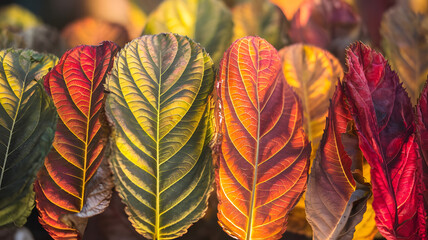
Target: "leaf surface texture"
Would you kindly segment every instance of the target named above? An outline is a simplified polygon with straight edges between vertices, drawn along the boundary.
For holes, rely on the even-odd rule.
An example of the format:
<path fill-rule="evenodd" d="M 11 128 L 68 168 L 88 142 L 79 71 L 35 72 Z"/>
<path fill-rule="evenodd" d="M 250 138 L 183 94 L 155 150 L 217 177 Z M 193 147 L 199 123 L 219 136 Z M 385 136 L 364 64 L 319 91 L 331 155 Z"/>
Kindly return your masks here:
<path fill-rule="evenodd" d="M 211 152 L 209 145 L 212 134 L 209 120 L 210 106 L 207 99 L 213 88 L 213 63 L 203 48 L 188 38 L 170 33 L 140 37 L 134 40 L 120 52 L 108 81 L 109 94 L 106 109 L 109 118 L 115 128 L 112 144 L 113 152 L 111 160 L 116 186 L 121 197 L 127 206 L 126 213 L 137 232 L 150 239 L 170 239 L 179 237 L 186 232 L 188 227 L 202 217 L 207 207 L 208 196 L 212 189 L 213 176 Z"/>
<path fill-rule="evenodd" d="M 44 90 L 40 80 L 55 64 L 57 60 L 55 56 L 42 54 L 29 50 L 23 50 L 5 49 L 0 52 L 0 226 L 12 223 L 18 226 L 22 226 L 34 207 L 34 197 L 33 184 L 35 177 L 51 147 L 54 135 L 57 116 L 55 107 Z"/>
<path fill-rule="evenodd" d="M 309 163 L 310 145 L 303 131 L 302 109 L 297 96 L 285 81 L 282 71 L 280 58 L 275 48 L 266 41 L 257 37 L 247 37 L 238 40 L 229 48 L 221 62 L 217 88 L 219 99 L 218 111 L 221 115 L 219 130 L 222 136 L 216 173 L 217 193 L 219 199 L 218 216 L 220 223 L 225 231 L 230 235 L 239 239 L 279 239 L 285 230 L 288 212 L 297 202 L 305 188 Z"/>
<path fill-rule="evenodd" d="M 347 51 L 347 64 L 349 69 L 345 77 L 345 93 L 348 99 L 349 107 L 357 128 L 360 149 L 371 168 L 371 180 L 373 188 L 373 208 L 376 214 L 377 227 L 383 236 L 389 239 L 426 239 L 426 216 L 422 196 L 423 187 L 421 177 L 422 161 L 418 153 L 419 149 L 416 142 L 414 120 L 411 102 L 394 71 L 393 72 L 383 56 L 361 43 L 355 43 Z"/>
<path fill-rule="evenodd" d="M 306 194 L 306 211 L 308 220 L 311 224 L 314 232 L 314 239 L 336 239 L 338 240 L 353 239 L 356 225 L 362 220 L 366 207 L 367 201 L 371 195 L 371 190 L 370 185 L 364 182 L 362 165 L 363 161 L 361 152 L 358 145 L 358 139 L 356 135 L 351 135 L 347 130 L 348 125 L 350 125 L 352 118 L 344 99 L 342 87 L 340 84 L 337 88 L 331 103 L 324 133 L 317 156 L 314 161 L 309 178 L 308 187 Z"/>
<path fill-rule="evenodd" d="M 104 42 L 98 46 L 81 45 L 66 52 L 55 67 L 45 76 L 45 89 L 50 94 L 57 109 L 59 117 L 52 149 L 46 158 L 44 165 L 38 174 L 35 186 L 37 207 L 40 214 L 39 221 L 54 239 L 79 239 L 83 234 L 88 217 L 101 213 L 108 204 L 111 194 L 112 182 L 108 168 L 102 163 L 106 149 L 106 145 L 110 129 L 102 121 L 106 121 L 103 113 L 104 103 L 104 86 L 106 75 L 113 65 L 113 58 L 118 49 L 117 45 L 111 42 Z"/>

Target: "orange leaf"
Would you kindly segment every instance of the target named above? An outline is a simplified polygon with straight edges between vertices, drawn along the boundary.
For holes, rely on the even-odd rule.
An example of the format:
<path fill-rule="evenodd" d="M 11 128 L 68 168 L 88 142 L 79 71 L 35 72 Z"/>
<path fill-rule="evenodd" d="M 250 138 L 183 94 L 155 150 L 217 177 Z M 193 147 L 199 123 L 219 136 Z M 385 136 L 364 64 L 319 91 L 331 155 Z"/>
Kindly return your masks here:
<path fill-rule="evenodd" d="M 75 47 L 82 44 L 96 45 L 103 41 L 112 41 L 120 46 L 124 46 L 130 39 L 127 30 L 121 25 L 94 18 L 86 17 L 87 18 L 80 19 L 66 26 L 62 32 L 62 36 L 70 47 Z"/>
<path fill-rule="evenodd" d="M 303 130 L 302 119 L 302 109 L 297 96 L 285 81 L 282 71 L 280 58 L 275 48 L 263 39 L 256 37 L 247 37 L 236 41 L 224 55 L 218 76 L 218 86 L 219 104 L 217 109 L 221 115 L 219 130 L 222 136 L 221 145 L 219 149 L 218 166 L 216 173 L 217 191 L 219 200 L 218 213 L 220 223 L 226 232 L 232 236 L 241 239 L 279 239 L 285 231 L 288 213 L 297 202 L 305 189 L 311 148 Z"/>
<path fill-rule="evenodd" d="M 287 19 L 291 20 L 303 1 L 304 0 L 270 0 L 270 1 L 278 6 L 282 11 L 287 18 Z"/>

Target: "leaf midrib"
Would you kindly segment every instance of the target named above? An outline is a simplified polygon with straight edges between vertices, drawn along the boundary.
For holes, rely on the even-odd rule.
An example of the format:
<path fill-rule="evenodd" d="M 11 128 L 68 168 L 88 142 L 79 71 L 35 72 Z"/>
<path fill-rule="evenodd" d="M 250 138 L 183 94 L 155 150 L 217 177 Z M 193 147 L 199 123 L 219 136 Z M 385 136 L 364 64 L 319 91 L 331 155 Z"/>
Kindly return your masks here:
<path fill-rule="evenodd" d="M 160 207 L 160 183 L 159 179 L 160 175 L 159 173 L 160 169 L 160 156 L 159 152 L 160 146 L 159 142 L 160 134 L 159 135 L 160 129 L 160 123 L 159 125 L 160 117 L 161 86 L 162 68 L 162 63 L 161 59 L 162 53 L 161 49 L 159 49 L 159 55 L 158 62 L 159 66 L 158 87 L 157 111 L 156 132 L 156 187 L 156 199 L 155 216 L 156 214 L 155 223 L 155 234 L 154 239 L 160 239 L 160 215 L 159 211 Z"/>
<path fill-rule="evenodd" d="M 256 86 L 256 92 L 255 90 L 257 105 L 257 125 L 256 146 L 255 161 L 254 165 L 253 180 L 251 196 L 247 225 L 246 236 L 246 240 L 250 240 L 251 239 L 253 224 L 253 214 L 255 207 L 256 188 L 257 184 L 258 165 L 259 157 L 259 152 L 260 124 L 260 103 L 258 93 L 258 75 L 260 67 L 259 65 L 260 61 L 257 61 L 257 66 L 256 77 L 257 81 Z M 255 51 L 256 56 L 256 60 L 258 60 L 258 50 Z M 254 45 L 255 49 L 259 49 L 255 46 Z M 251 53 L 249 53 L 250 55 L 251 57 Z"/>
<path fill-rule="evenodd" d="M 23 85 L 21 90 L 14 118 L 13 119 L 12 125 L 10 130 L 10 134 L 8 139 L 8 143 L 6 147 L 5 155 L 4 160 L 1 171 L 0 178 L 0 191 L 3 181 L 4 174 L 6 170 L 5 169 L 8 158 L 9 152 L 9 148 L 11 143 L 12 137 L 13 134 L 16 121 L 20 108 L 23 94 L 25 90 L 26 85 L 25 85 L 27 77 L 29 73 L 29 68 L 28 70 L 27 68 L 26 73 L 23 81 Z M 30 67 L 30 63 L 28 66 L 28 68 Z"/>
<path fill-rule="evenodd" d="M 79 212 L 82 211 L 84 205 L 85 193 L 86 180 L 87 170 L 87 163 L 88 147 L 88 143 L 90 140 L 89 131 L 89 127 L 91 119 L 91 114 L 92 98 L 94 85 L 94 79 L 95 69 L 97 65 L 96 58 L 95 56 L 94 61 L 94 71 L 92 72 L 91 83 L 91 87 L 90 89 L 91 91 L 89 95 L 88 108 L 86 126 L 86 135 L 84 153 L 83 171 L 82 182 L 82 186 L 80 207 Z"/>

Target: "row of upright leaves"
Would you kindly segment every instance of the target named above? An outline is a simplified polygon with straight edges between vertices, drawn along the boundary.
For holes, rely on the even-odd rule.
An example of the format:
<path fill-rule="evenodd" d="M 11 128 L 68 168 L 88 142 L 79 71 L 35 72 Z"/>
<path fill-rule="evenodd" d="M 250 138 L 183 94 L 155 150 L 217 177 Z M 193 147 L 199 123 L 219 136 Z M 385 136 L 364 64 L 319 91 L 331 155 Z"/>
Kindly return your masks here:
<path fill-rule="evenodd" d="M 261 38 L 248 37 L 235 42 L 227 52 L 222 63 L 218 92 L 221 103 L 216 111 L 225 117 L 223 126 L 214 131 L 212 93 L 214 81 L 213 62 L 204 49 L 187 37 L 171 34 L 160 34 L 137 38 L 120 51 L 114 43 L 104 42 L 98 46 L 80 46 L 66 52 L 55 66 L 42 62 L 45 56 L 29 51 L 24 54 L 29 59 L 19 56 L 11 57 L 11 69 L 16 70 L 22 63 L 26 70 L 11 79 L 6 69 L 4 80 L 33 84 L 43 95 L 29 101 L 23 90 L 16 93 L 21 95 L 15 101 L 29 104 L 44 103 L 43 99 L 50 104 L 50 114 L 45 110 L 37 115 L 50 118 L 50 131 L 45 128 L 37 128 L 38 133 L 50 134 L 45 141 L 31 139 L 42 152 L 38 158 L 39 165 L 45 160 L 35 183 L 36 201 L 41 223 L 54 239 L 78 239 L 82 237 L 88 218 L 103 211 L 108 204 L 112 187 L 105 157 L 109 157 L 117 189 L 127 206 L 126 211 L 135 229 L 144 236 L 155 239 L 169 239 L 183 235 L 189 226 L 203 215 L 207 207 L 207 199 L 212 189 L 214 176 L 210 144 L 213 135 L 223 135 L 218 164 L 217 181 L 228 182 L 217 190 L 234 199 L 240 195 L 233 188 L 242 189 L 242 183 L 230 178 L 240 168 L 240 180 L 247 182 L 244 186 L 246 196 L 239 208 L 220 211 L 223 226 L 233 236 L 250 239 L 271 234 L 271 238 L 279 238 L 285 230 L 287 212 L 296 204 L 305 187 L 309 163 L 310 145 L 304 134 L 302 109 L 298 98 L 285 81 L 280 58 L 274 47 Z M 34 167 L 33 178 L 26 178 L 26 191 L 21 196 L 29 207 L 19 221 L 6 214 L 7 221 L 22 225 L 35 200 L 26 198 L 33 196 L 32 180 L 39 167 Z M 17 175 L 6 176 L 19 158 L 14 157 L 10 162 L 6 157 L 2 174 L 13 180 Z M 19 139 L 13 133 L 20 112 L 15 112 L 9 134 L 9 145 Z M 33 77 L 29 63 L 46 71 Z M 104 112 L 104 102 L 108 120 L 114 129 L 107 146 L 109 130 Z M 230 208 L 228 200 L 220 197 L 220 209 Z M 53 136 L 56 111 L 58 118 L 52 149 L 48 152 Z M 6 144 L 6 156 L 18 150 Z M 28 130 L 27 126 L 34 117 L 22 123 L 20 130 Z M 37 109 L 31 105 L 25 108 L 24 114 Z M 236 211 L 243 211 L 243 217 L 233 216 Z M 44 74 L 44 92 L 39 81 Z M 11 97 L 2 105 L 7 110 Z M 226 130 L 236 132 L 227 138 Z M 226 161 L 236 167 L 231 169 L 225 165 Z M 236 233 L 235 224 L 244 230 Z M 233 214 L 231 220 L 221 213 Z M 282 108 L 275 116 L 270 113 Z M 249 99 L 239 99 L 243 93 Z M 254 168 L 245 167 L 246 162 Z M 54 68 L 47 73 L 47 67 Z M 11 192 L 3 190 L 2 195 Z M 22 154 L 29 150 L 16 152 Z M 227 74 L 230 78 L 222 79 Z"/>
<path fill-rule="evenodd" d="M 324 89 L 325 95 L 331 94 L 334 84 L 332 78 L 341 76 L 340 68 L 329 54 L 318 49 L 300 45 L 278 52 L 265 40 L 255 37 L 247 37 L 237 41 L 225 52 L 217 78 L 217 126 L 213 126 L 212 116 L 213 62 L 204 50 L 189 38 L 171 33 L 138 37 L 118 53 L 118 47 L 109 41 L 97 46 L 81 46 L 68 51 L 44 79 L 45 88 L 57 110 L 59 117 L 53 145 L 35 184 L 40 221 L 55 239 L 80 238 L 86 225 L 87 218 L 101 212 L 108 204 L 112 186 L 104 157 L 109 156 L 117 189 L 127 206 L 126 212 L 137 231 L 148 238 L 165 239 L 174 238 L 184 234 L 189 226 L 203 215 L 214 178 L 209 144 L 213 135 L 219 136 L 215 154 L 217 187 L 220 223 L 229 234 L 240 239 L 268 238 L 279 239 L 286 228 L 288 211 L 296 205 L 306 186 L 311 148 L 303 129 L 313 136 L 313 147 L 317 148 L 312 122 L 326 115 L 325 106 L 310 110 L 311 99 L 319 99 L 315 87 Z M 374 193 L 373 205 L 379 230 L 388 238 L 424 239 L 425 230 L 425 215 L 422 197 L 425 190 L 422 184 L 422 161 L 419 155 L 411 104 L 396 76 L 381 55 L 360 44 L 355 44 L 348 51 L 348 72 L 333 98 L 326 130 L 310 176 L 307 202 L 313 209 L 307 208 L 317 238 L 343 239 L 352 237 L 355 225 L 362 220 L 371 188 L 364 180 L 362 153 L 370 166 Z M 32 84 L 42 77 L 31 68 L 45 69 L 44 56 L 30 51 L 12 58 L 12 73 L 5 67 L 4 86 L 14 88 L 30 79 Z M 295 70 L 295 94 L 287 82 L 293 83 L 293 68 L 298 70 L 313 53 L 321 55 L 326 69 L 333 73 L 307 79 L 305 71 Z M 4 120 L 6 130 L 10 130 L 1 175 L 13 180 L 16 175 L 8 175 L 10 167 L 9 155 L 26 151 L 14 152 L 14 127 L 20 123 L 19 111 L 7 115 L 13 120 Z M 34 104 L 21 89 L 5 99 L 4 109 L 19 109 L 21 103 Z M 30 208 L 33 203 L 30 177 L 19 196 Z M 423 141 L 424 103 L 422 97 L 419 106 L 419 141 Z M 108 92 L 105 110 L 114 130 L 107 147 L 108 130 L 104 113 L 104 91 Z M 42 141 L 35 137 L 33 141 L 46 146 L 38 158 L 43 159 L 52 140 L 52 134 Z M 302 56 L 301 64 L 290 67 L 287 59 Z M 332 212 L 327 204 L 340 203 L 341 211 Z M 5 220 L 22 224 L 24 215 L 17 220 L 8 215 Z M 324 192 L 317 189 L 323 180 L 328 186 Z M 327 226 L 335 228 L 326 230 L 324 217 L 332 215 Z M 44 112 L 38 115 L 56 120 L 54 115 Z M 393 96 L 386 101 L 381 100 L 384 95 Z M 14 73 L 21 65 L 26 70 Z M 332 186 L 330 174 L 337 180 Z M 417 214 L 407 215 L 406 208 Z M 342 87 L 348 101 L 345 105 Z M 303 96 L 303 106 L 297 95 Z"/>

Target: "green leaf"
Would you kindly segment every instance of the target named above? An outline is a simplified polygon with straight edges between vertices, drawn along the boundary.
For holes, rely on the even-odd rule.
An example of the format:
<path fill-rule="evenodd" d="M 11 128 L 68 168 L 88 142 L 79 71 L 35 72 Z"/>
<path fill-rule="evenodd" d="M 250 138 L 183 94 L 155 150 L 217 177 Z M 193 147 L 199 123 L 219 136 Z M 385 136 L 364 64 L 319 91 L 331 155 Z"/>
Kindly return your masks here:
<path fill-rule="evenodd" d="M 170 32 L 188 36 L 205 48 L 215 63 L 218 63 L 232 40 L 233 28 L 232 15 L 225 5 L 220 0 L 166 0 L 150 15 L 146 26 L 142 35 L 151 34 L 155 34 L 165 32 Z"/>
<path fill-rule="evenodd" d="M 45 55 L 29 50 L 17 50 L 9 49 L 0 51 L 0 179 L 0 226 L 12 223 L 19 226 L 24 224 L 34 205 L 34 199 L 33 182 L 37 172 L 41 166 L 51 146 L 54 136 L 57 115 L 55 107 L 45 92 L 42 85 L 37 80 L 41 79 L 56 62 L 57 58 L 52 55 Z"/>
<path fill-rule="evenodd" d="M 265 39 L 276 48 L 278 49 L 284 46 L 285 42 L 285 27 L 286 21 L 280 10 L 274 5 L 268 1 L 262 0 L 254 0 L 236 5 L 232 10 L 234 26 L 234 34 L 233 39 L 235 40 L 247 36 L 259 36 Z"/>
<path fill-rule="evenodd" d="M 127 207 L 126 211 L 136 231 L 147 238 L 170 239 L 183 235 L 189 226 L 203 216 L 207 206 L 208 196 L 212 189 L 213 174 L 211 152 L 209 145 L 212 128 L 209 124 L 208 114 L 211 110 L 207 100 L 213 87 L 213 77 L 212 60 L 200 46 L 188 38 L 170 33 L 141 37 L 134 40 L 121 50 L 112 69 L 112 74 L 107 82 L 109 92 L 106 104 L 107 115 L 114 127 L 112 138 L 112 146 L 113 154 L 110 160 L 117 189 Z"/>

